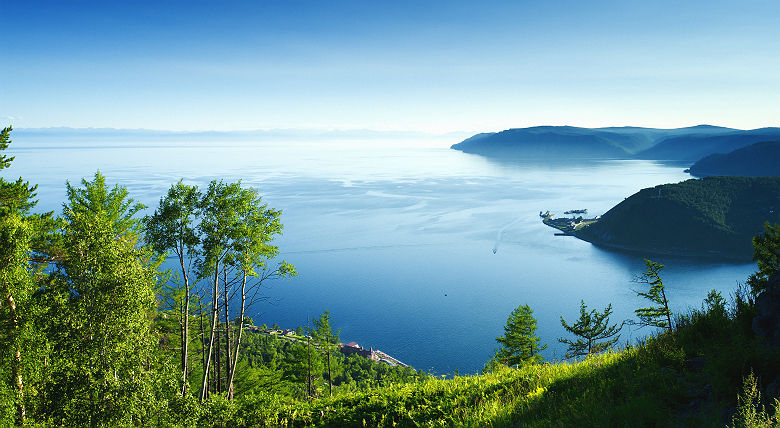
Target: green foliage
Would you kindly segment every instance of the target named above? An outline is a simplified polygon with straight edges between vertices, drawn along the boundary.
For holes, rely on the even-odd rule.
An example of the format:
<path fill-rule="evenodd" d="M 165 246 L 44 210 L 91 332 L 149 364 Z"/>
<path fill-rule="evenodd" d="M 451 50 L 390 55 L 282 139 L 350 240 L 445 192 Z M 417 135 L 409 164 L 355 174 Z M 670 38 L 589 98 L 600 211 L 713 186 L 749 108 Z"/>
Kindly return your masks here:
<path fill-rule="evenodd" d="M 199 252 L 200 237 L 195 232 L 200 196 L 196 186 L 189 186 L 180 181 L 169 189 L 167 195 L 160 200 L 159 206 L 152 216 L 147 216 L 144 220 L 147 243 L 158 253 L 173 252 L 178 260 L 180 269 L 177 274 L 166 276 L 173 281 L 165 281 L 166 285 L 160 295 L 166 306 L 177 307 L 180 329 L 179 343 L 181 350 L 180 359 L 182 396 L 186 395 L 189 385 L 187 381 L 189 366 L 189 347 L 190 343 L 189 322 L 192 310 L 191 303 L 192 286 L 195 281 L 191 281 L 192 265 Z"/>
<path fill-rule="evenodd" d="M 236 379 L 236 398 L 262 393 L 284 395 L 304 399 L 306 395 L 308 369 L 308 347 L 306 342 L 262 334 L 247 334 L 242 361 Z M 331 352 L 331 376 L 334 394 L 358 390 L 366 390 L 387 384 L 412 382 L 427 378 L 426 374 L 418 372 L 411 368 L 393 367 L 355 355 L 345 356 L 339 352 Z M 313 395 L 318 396 L 328 395 L 328 380 L 327 362 L 324 354 L 325 344 L 315 340 L 312 344 L 311 354 L 312 358 Z"/>
<path fill-rule="evenodd" d="M 619 333 L 622 328 L 623 324 L 618 325 L 614 324 L 610 325 L 609 318 L 612 313 L 612 308 L 610 303 L 603 312 L 599 312 L 595 309 L 588 312 L 584 301 L 581 301 L 580 314 L 580 318 L 572 325 L 568 324 L 562 316 L 561 323 L 564 329 L 578 337 L 577 341 L 572 341 L 561 337 L 559 341 L 568 345 L 566 354 L 566 358 L 572 358 L 578 356 L 589 356 L 595 353 L 599 353 L 613 346 L 619 340 Z"/>
<path fill-rule="evenodd" d="M 758 388 L 758 381 L 752 372 L 744 378 L 743 389 L 738 398 L 738 404 L 737 411 L 732 418 L 732 427 L 739 428 L 759 428 L 780 426 L 780 400 L 774 398 L 774 410 L 771 416 L 767 413 L 764 406 L 761 401 L 761 394 Z"/>
<path fill-rule="evenodd" d="M 280 221 L 281 212 L 264 205 L 256 189 L 242 188 L 240 182 L 228 183 L 212 181 L 200 202 L 202 217 L 198 227 L 202 244 L 202 259 L 199 265 L 201 279 L 207 277 L 215 271 L 220 263 L 239 268 L 252 276 L 258 276 L 266 266 L 266 261 L 275 257 L 278 253 L 278 247 L 271 245 L 272 240 L 282 232 L 282 225 Z M 286 276 L 294 275 L 294 269 L 290 264 L 282 263 L 277 269 Z"/>
<path fill-rule="evenodd" d="M 703 303 L 704 308 L 707 313 L 711 313 L 721 317 L 726 317 L 726 300 L 722 296 L 717 290 L 710 290 L 708 294 Z"/>
<path fill-rule="evenodd" d="M 329 394 L 332 395 L 332 372 L 331 355 L 337 348 L 339 332 L 333 332 L 330 322 L 330 313 L 326 310 L 323 314 L 313 320 L 314 328 L 311 332 L 311 335 L 318 344 L 318 348 L 325 353 L 326 359 Z"/>
<path fill-rule="evenodd" d="M 638 296 L 645 298 L 656 305 L 637 309 L 634 311 L 639 319 L 639 324 L 643 326 L 649 326 L 663 328 L 671 331 L 673 328 L 671 320 L 672 313 L 669 309 L 664 287 L 660 276 L 660 272 L 665 265 L 645 259 L 647 270 L 635 281 L 644 284 L 651 286 L 647 292 L 637 292 Z"/>
<path fill-rule="evenodd" d="M 63 216 L 66 222 L 63 232 L 64 254 L 50 292 L 55 303 L 51 313 L 56 315 L 49 327 L 53 347 L 51 375 L 55 385 L 61 389 L 49 395 L 48 406 L 54 419 L 65 424 L 120 424 L 143 418 L 144 409 L 151 405 L 155 373 L 150 364 L 153 341 L 150 328 L 154 307 L 159 261 L 154 258 L 151 249 L 139 245 L 141 224 L 133 216 L 143 207 L 129 199 L 125 188 L 117 186 L 109 190 L 102 175 L 98 172 L 92 182 L 82 180 L 82 189 L 67 184 L 68 202 L 64 205 Z"/>
<path fill-rule="evenodd" d="M 36 333 L 30 319 L 32 314 L 32 295 L 35 289 L 35 284 L 28 265 L 28 257 L 30 242 L 31 228 L 17 212 L 0 214 L 0 289 L 2 301 L 0 305 L 0 370 L 3 374 L 4 389 L 9 396 L 8 404 L 13 402 L 15 409 L 9 411 L 8 415 L 15 415 L 17 422 L 22 423 L 26 413 L 25 409 L 24 382 L 28 382 L 23 373 L 27 365 L 30 355 L 21 351 L 25 344 Z"/>
<path fill-rule="evenodd" d="M 321 345 L 319 346 L 329 345 L 333 346 L 339 343 L 339 337 L 340 331 L 334 332 L 331 326 L 330 319 L 330 313 L 326 309 L 318 318 L 314 318 L 313 321 L 312 337 Z"/>
<path fill-rule="evenodd" d="M 542 357 L 539 352 L 547 347 L 547 345 L 539 346 L 540 339 L 535 334 L 537 328 L 536 323 L 536 319 L 532 316 L 533 312 L 531 308 L 527 305 L 520 305 L 510 315 L 504 328 L 505 334 L 495 340 L 501 345 L 496 352 L 496 359 L 503 364 L 510 366 L 517 366 L 541 361 Z"/>
<path fill-rule="evenodd" d="M 38 322 L 45 312 L 35 294 L 42 285 L 49 256 L 43 253 L 49 252 L 57 224 L 48 213 L 39 215 L 31 214 L 30 210 L 36 205 L 35 194 L 36 186 L 31 186 L 21 178 L 11 183 L 0 177 L 0 407 L 4 408 L 3 414 L 7 416 L 7 424 L 25 424 L 28 410 L 35 411 L 40 402 L 36 397 L 41 380 L 45 377 L 45 368 L 49 350 L 45 335 Z M 5 151 L 10 143 L 11 126 L 0 131 L 0 152 Z M 9 167 L 13 158 L 0 154 L 0 170 Z"/>
<path fill-rule="evenodd" d="M 196 233 L 196 219 L 198 215 L 198 206 L 200 202 L 200 194 L 196 186 L 189 186 L 180 181 L 170 187 L 165 197 L 161 198 L 158 207 L 151 216 L 147 216 L 144 220 L 146 228 L 146 238 L 150 246 L 160 253 L 172 251 L 181 259 L 187 260 L 197 255 L 197 247 L 200 242 L 200 238 Z"/>
<path fill-rule="evenodd" d="M 10 157 L 1 153 L 6 150 L 11 142 L 10 137 L 10 132 L 14 129 L 10 126 L 3 128 L 0 132 L 0 170 L 4 169 L 9 167 L 11 163 L 14 159 L 14 157 Z"/>
<path fill-rule="evenodd" d="M 748 283 L 754 296 L 756 296 L 766 288 L 770 276 L 780 270 L 780 223 L 773 226 L 766 222 L 764 226 L 764 232 L 753 237 L 753 260 L 758 264 L 758 271 L 752 274 L 748 279 Z"/>

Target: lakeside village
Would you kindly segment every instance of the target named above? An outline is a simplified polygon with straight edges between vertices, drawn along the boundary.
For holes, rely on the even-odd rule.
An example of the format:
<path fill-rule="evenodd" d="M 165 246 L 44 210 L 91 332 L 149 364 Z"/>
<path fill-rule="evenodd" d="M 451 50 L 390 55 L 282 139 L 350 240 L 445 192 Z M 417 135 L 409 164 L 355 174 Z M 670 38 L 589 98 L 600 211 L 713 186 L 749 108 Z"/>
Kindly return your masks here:
<path fill-rule="evenodd" d="M 545 212 L 540 211 L 539 215 L 545 225 L 552 227 L 560 231 L 559 233 L 555 233 L 555 236 L 574 236 L 575 231 L 587 225 L 597 222 L 600 218 L 600 216 L 596 216 L 593 218 L 585 218 L 581 215 L 587 214 L 588 210 L 586 209 L 575 209 L 573 210 L 565 211 L 564 214 L 573 216 L 571 218 L 567 217 L 556 218 L 555 214 L 550 212 L 549 210 Z M 579 217 L 574 216 L 579 214 Z"/>
<path fill-rule="evenodd" d="M 370 360 L 384 363 L 392 367 L 408 367 L 408 365 L 381 351 L 372 348 L 366 349 L 362 347 L 355 342 L 350 342 L 345 344 L 341 343 L 338 344 L 340 352 L 346 356 L 354 354 Z M 293 342 L 304 343 L 313 338 L 308 335 L 301 335 L 292 329 L 284 329 L 262 328 L 248 324 L 244 324 L 244 330 L 256 334 L 263 334 L 272 336 L 278 339 Z"/>

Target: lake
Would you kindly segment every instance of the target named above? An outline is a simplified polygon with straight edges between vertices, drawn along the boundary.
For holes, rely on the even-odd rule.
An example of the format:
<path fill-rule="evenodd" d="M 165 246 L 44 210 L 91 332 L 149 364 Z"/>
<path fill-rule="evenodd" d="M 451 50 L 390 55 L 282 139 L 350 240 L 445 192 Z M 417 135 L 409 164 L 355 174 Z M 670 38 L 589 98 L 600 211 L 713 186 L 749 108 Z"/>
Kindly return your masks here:
<path fill-rule="evenodd" d="M 554 237 L 555 230 L 543 225 L 538 212 L 549 210 L 562 216 L 564 210 L 587 208 L 590 215 L 599 215 L 642 188 L 689 179 L 682 167 L 646 161 L 594 161 L 581 164 L 498 162 L 448 149 L 459 140 L 443 138 L 394 140 L 290 141 L 273 140 L 252 142 L 120 141 L 111 142 L 25 138 L 15 135 L 8 154 L 17 156 L 11 168 L 3 171 L 7 179 L 20 175 L 39 186 L 39 209 L 60 211 L 65 195 L 65 179 L 74 184 L 100 170 L 111 184 L 126 185 L 132 197 L 153 209 L 168 187 L 180 179 L 203 186 L 213 179 L 242 180 L 245 185 L 258 188 L 269 205 L 283 210 L 284 235 L 277 241 L 283 259 L 296 265 L 300 275 L 289 281 L 275 281 L 265 290 L 269 301 L 256 305 L 249 314 L 257 325 L 278 323 L 284 329 L 306 324 L 307 319 L 328 310 L 343 342 L 355 341 L 364 346 L 379 349 L 416 368 L 439 374 L 477 373 L 492 354 L 510 312 L 521 303 L 530 305 L 538 322 L 538 334 L 549 346 L 543 353 L 547 360 L 562 359 L 566 349 L 556 339 L 565 335 L 559 316 L 573 322 L 579 315 L 579 300 L 598 310 L 612 302 L 615 321 L 633 318 L 633 309 L 646 305 L 634 292 L 641 287 L 631 279 L 644 271 L 643 255 L 609 252 L 572 237 Z M 720 290 L 726 298 L 756 267 L 751 264 L 737 264 L 656 256 L 666 267 L 662 274 L 674 312 L 698 308 L 709 289 Z M 653 331 L 625 327 L 620 342 L 633 341 Z"/>

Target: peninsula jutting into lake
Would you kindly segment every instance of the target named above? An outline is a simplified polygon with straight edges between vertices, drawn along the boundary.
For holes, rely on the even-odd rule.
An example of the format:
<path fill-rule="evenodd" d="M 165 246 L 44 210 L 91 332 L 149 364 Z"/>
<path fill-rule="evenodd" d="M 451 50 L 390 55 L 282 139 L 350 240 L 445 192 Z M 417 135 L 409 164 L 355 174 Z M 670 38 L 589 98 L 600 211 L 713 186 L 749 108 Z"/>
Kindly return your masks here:
<path fill-rule="evenodd" d="M 694 179 L 675 184 L 666 184 L 644 189 L 624 200 L 601 216 L 588 219 L 582 217 L 558 218 L 548 212 L 540 214 L 544 223 L 561 231 L 564 235 L 576 237 L 602 247 L 638 252 L 650 255 L 666 255 L 748 260 L 753 256 L 752 238 L 762 230 L 766 222 L 776 221 L 780 204 L 780 177 L 747 178 L 743 177 L 710 177 L 702 179 Z"/>

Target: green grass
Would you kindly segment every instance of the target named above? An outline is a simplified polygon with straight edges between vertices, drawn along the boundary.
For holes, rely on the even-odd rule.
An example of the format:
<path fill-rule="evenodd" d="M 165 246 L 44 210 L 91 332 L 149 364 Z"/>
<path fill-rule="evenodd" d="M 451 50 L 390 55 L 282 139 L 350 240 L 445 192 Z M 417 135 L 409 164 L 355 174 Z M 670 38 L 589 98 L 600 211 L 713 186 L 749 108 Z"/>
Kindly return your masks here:
<path fill-rule="evenodd" d="M 422 381 L 392 384 L 361 391 L 341 391 L 332 397 L 321 397 L 310 401 L 263 393 L 242 397 L 233 404 L 217 397 L 190 420 L 192 425 L 210 425 L 222 420 L 228 426 L 323 426 L 327 427 L 372 426 L 461 426 L 490 427 L 516 426 L 531 427 L 606 426 L 725 426 L 737 412 L 737 397 L 747 376 L 755 372 L 759 389 L 780 374 L 780 352 L 768 347 L 750 331 L 753 308 L 744 302 L 728 310 L 721 305 L 692 312 L 677 319 L 678 330 L 649 338 L 644 343 L 615 350 L 580 361 L 536 364 L 515 368 L 500 366 L 490 373 L 444 379 L 432 377 Z M 765 396 L 765 401 L 771 413 L 773 397 Z"/>

